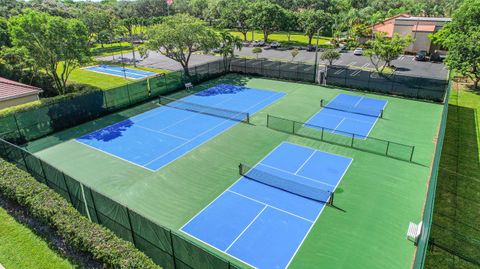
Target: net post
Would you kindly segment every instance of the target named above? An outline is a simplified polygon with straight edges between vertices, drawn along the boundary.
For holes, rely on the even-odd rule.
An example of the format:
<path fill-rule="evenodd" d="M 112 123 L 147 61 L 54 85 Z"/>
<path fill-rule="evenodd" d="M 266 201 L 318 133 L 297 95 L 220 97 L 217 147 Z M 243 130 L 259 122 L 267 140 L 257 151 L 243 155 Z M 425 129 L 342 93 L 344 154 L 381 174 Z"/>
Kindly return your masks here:
<path fill-rule="evenodd" d="M 321 141 L 324 141 L 324 134 L 325 128 L 323 127 L 321 127 Z"/>
<path fill-rule="evenodd" d="M 333 203 L 334 197 L 334 192 L 331 192 L 331 194 L 329 198 L 328 204 L 332 206 L 335 204 Z"/>
<path fill-rule="evenodd" d="M 385 155 L 388 156 L 388 153 L 390 145 L 390 141 L 387 141 L 387 146 L 386 150 Z"/>
<path fill-rule="evenodd" d="M 352 134 L 351 147 L 353 148 L 354 147 L 354 143 L 355 135 L 353 132 Z"/>
<path fill-rule="evenodd" d="M 383 118 L 384 113 L 384 109 L 381 109 L 380 112 L 380 118 Z"/>
<path fill-rule="evenodd" d="M 292 134 L 295 134 L 295 121 L 292 121 Z"/>
<path fill-rule="evenodd" d="M 324 101 L 322 98 L 320 101 L 320 107 L 323 107 L 324 105 Z"/>
<path fill-rule="evenodd" d="M 243 175 L 243 170 L 242 172 L 243 168 L 242 170 L 243 166 L 241 162 L 238 167 L 239 169 L 239 174 L 242 175 Z"/>
<path fill-rule="evenodd" d="M 267 113 L 267 129 L 269 127 L 270 117 L 269 113 L 268 115 Z"/>
<path fill-rule="evenodd" d="M 415 146 L 412 146 L 412 148 L 410 157 L 410 161 L 411 163 L 413 159 L 414 149 L 415 151 Z"/>
<path fill-rule="evenodd" d="M 250 113 L 247 113 L 246 116 L 246 123 L 250 123 Z"/>

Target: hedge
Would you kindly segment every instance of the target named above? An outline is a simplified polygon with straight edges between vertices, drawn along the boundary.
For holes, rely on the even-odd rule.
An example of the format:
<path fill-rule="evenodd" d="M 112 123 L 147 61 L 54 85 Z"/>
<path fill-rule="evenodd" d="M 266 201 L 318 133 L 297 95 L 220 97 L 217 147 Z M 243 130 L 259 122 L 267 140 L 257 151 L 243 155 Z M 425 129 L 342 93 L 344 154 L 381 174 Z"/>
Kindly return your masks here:
<path fill-rule="evenodd" d="M 140 251 L 131 243 L 117 237 L 114 233 L 100 225 L 89 221 L 86 217 L 83 216 L 61 196 L 46 186 L 39 182 L 28 173 L 0 158 L 0 192 L 6 197 L 24 206 L 31 212 L 33 216 L 43 221 L 51 226 L 70 244 L 79 250 L 91 253 L 94 258 L 113 268 L 160 268 L 153 261 Z"/>

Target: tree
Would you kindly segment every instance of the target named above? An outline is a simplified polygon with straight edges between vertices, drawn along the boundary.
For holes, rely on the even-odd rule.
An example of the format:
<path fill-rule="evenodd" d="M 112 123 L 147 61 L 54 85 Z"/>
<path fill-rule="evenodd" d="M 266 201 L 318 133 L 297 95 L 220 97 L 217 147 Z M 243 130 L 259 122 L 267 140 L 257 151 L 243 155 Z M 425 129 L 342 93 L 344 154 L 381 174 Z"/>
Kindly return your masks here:
<path fill-rule="evenodd" d="M 152 50 L 160 53 L 180 63 L 182 66 L 186 75 L 189 75 L 188 67 L 191 54 L 196 50 L 205 50 L 207 51 L 220 46 L 219 38 L 214 30 L 206 25 L 203 21 L 189 15 L 183 14 L 178 14 L 168 18 L 161 24 L 149 27 L 146 34 L 147 38 L 141 52 L 144 58 L 148 55 L 148 50 Z"/>
<path fill-rule="evenodd" d="M 291 40 L 291 32 L 297 30 L 299 26 L 298 20 L 299 14 L 300 13 L 288 10 L 285 13 L 285 18 L 283 22 L 282 29 L 283 30 L 287 31 L 287 36 L 289 43 Z"/>
<path fill-rule="evenodd" d="M 250 9 L 249 16 L 249 20 L 252 27 L 257 28 L 262 30 L 264 35 L 264 41 L 267 42 L 269 34 L 274 31 L 279 30 L 282 26 L 283 22 L 285 19 L 285 10 L 281 6 L 272 3 L 267 0 L 258 0 L 252 4 Z"/>
<path fill-rule="evenodd" d="M 328 61 L 328 65 L 332 65 L 333 63 L 333 61 L 340 59 L 341 56 L 340 53 L 333 49 L 327 49 L 320 55 L 320 59 L 323 61 Z"/>
<path fill-rule="evenodd" d="M 293 62 L 295 57 L 299 54 L 299 50 L 297 48 L 293 48 L 295 49 L 292 49 L 290 53 L 291 53 L 292 59 L 291 61 Z"/>
<path fill-rule="evenodd" d="M 233 27 L 239 30 L 243 35 L 245 40 L 247 40 L 247 34 L 251 27 L 249 19 L 249 13 L 250 15 L 249 7 L 250 9 L 249 3 L 245 0 L 223 0 L 218 3 L 218 9 L 220 13 L 220 26 L 224 28 Z"/>
<path fill-rule="evenodd" d="M 92 5 L 88 5 L 81 9 L 80 8 L 80 13 L 77 17 L 85 24 L 88 30 L 89 36 L 89 41 L 92 42 L 99 37 L 100 32 L 108 32 L 112 35 L 115 27 L 116 19 L 111 12 L 100 7 Z"/>
<path fill-rule="evenodd" d="M 308 37 L 310 46 L 311 45 L 313 37 L 317 32 L 319 30 L 324 30 L 330 27 L 330 16 L 326 13 L 321 10 L 308 9 L 300 13 L 300 17 L 299 22 L 300 26 L 304 32 Z"/>
<path fill-rule="evenodd" d="M 119 5 L 117 11 L 117 15 L 120 19 L 120 24 L 124 30 L 128 35 L 132 50 L 133 65 L 136 66 L 136 59 L 134 41 L 134 36 L 135 26 L 138 25 L 138 19 L 139 17 L 136 11 L 135 6 L 135 2 L 126 1 L 122 1 Z"/>
<path fill-rule="evenodd" d="M 373 40 L 369 40 L 367 43 L 371 48 L 366 50 L 365 54 L 370 57 L 371 62 L 379 73 L 382 73 L 386 66 L 390 66 L 391 62 L 399 57 L 404 51 L 406 47 L 410 45 L 413 41 L 410 35 L 405 36 L 407 37 L 402 37 L 397 33 L 394 34 L 392 38 L 388 38 L 384 33 L 380 32 L 375 34 L 375 38 Z"/>
<path fill-rule="evenodd" d="M 226 31 L 222 31 L 219 35 L 220 35 L 221 43 L 220 53 L 223 57 L 225 70 L 229 70 L 230 63 L 232 58 L 234 57 L 234 53 L 236 49 L 241 50 L 243 46 L 241 39 L 238 37 L 233 35 Z"/>
<path fill-rule="evenodd" d="M 259 54 L 262 53 L 262 49 L 260 47 L 256 47 L 252 49 L 252 53 L 256 54 L 256 59 L 258 59 Z"/>
<path fill-rule="evenodd" d="M 448 48 L 448 53 L 446 61 L 448 67 L 452 70 L 456 70 L 461 74 L 470 78 L 473 80 L 475 89 L 478 89 L 480 80 L 480 26 L 479 22 L 480 16 L 480 0 L 466 0 L 453 15 L 452 21 L 444 26 L 440 31 L 436 33 L 433 37 L 434 42 Z"/>
<path fill-rule="evenodd" d="M 6 18 L 0 17 L 0 48 L 4 46 L 8 46 L 7 47 L 11 46 L 10 38 L 8 32 L 8 22 Z"/>
<path fill-rule="evenodd" d="M 69 76 L 73 70 L 82 64 L 88 61 L 90 54 L 88 46 L 88 32 L 86 27 L 80 20 L 74 19 L 64 19 L 60 17 L 49 15 L 45 13 L 30 10 L 21 15 L 15 16 L 9 19 L 9 31 L 13 46 L 17 48 L 23 48 L 38 69 L 43 70 L 53 79 L 56 91 L 60 94 L 64 94 L 67 89 L 67 81 Z"/>

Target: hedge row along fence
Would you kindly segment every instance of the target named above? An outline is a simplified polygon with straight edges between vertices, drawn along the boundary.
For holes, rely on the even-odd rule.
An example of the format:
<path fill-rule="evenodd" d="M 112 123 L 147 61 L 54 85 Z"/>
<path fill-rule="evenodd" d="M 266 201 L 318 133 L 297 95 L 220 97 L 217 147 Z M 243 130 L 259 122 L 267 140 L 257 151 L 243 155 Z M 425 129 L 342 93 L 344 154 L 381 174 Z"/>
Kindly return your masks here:
<path fill-rule="evenodd" d="M 48 187 L 38 182 L 28 173 L 0 158 L 0 192 L 8 198 L 24 206 L 37 218 L 48 224 L 56 230 L 70 244 L 81 251 L 90 252 L 94 258 L 113 268 L 150 268 L 155 269 L 160 267 L 144 254 L 137 249 L 133 244 L 117 237 L 114 233 L 98 224 L 89 221 L 89 219 L 83 216 L 70 204 L 60 195 Z"/>

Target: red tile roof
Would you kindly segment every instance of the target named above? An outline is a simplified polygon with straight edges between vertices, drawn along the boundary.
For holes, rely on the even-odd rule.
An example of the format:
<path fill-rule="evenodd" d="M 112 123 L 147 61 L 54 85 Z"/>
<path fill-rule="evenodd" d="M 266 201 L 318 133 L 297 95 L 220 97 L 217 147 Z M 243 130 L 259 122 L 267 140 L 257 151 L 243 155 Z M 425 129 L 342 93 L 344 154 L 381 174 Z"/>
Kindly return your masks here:
<path fill-rule="evenodd" d="M 39 88 L 21 83 L 3 78 L 0 77 L 0 100 L 5 100 L 17 98 L 21 97 L 36 94 L 38 94 L 43 91 Z"/>

